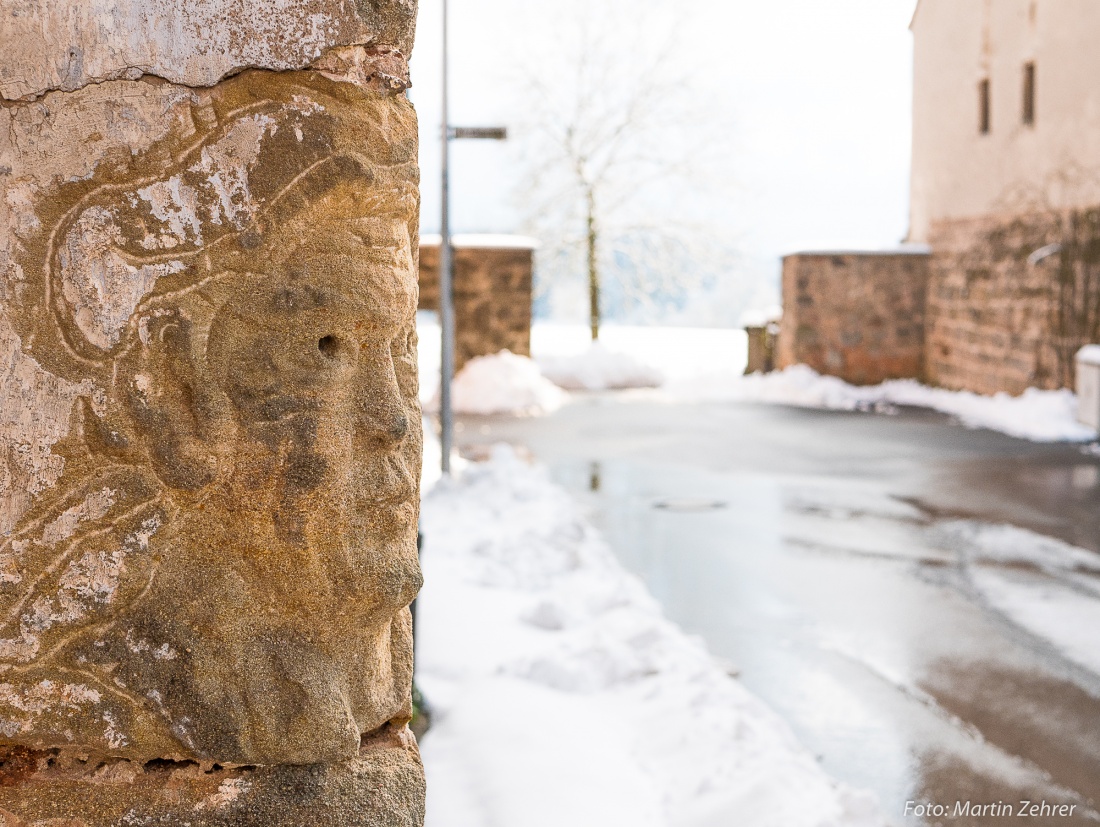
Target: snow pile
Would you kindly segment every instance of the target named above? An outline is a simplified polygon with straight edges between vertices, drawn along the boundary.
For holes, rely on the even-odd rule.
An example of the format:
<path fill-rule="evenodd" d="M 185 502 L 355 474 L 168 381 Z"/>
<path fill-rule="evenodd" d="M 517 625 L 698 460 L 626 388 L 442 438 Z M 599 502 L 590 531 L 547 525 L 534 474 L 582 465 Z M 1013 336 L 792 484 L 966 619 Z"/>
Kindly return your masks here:
<path fill-rule="evenodd" d="M 743 312 L 740 317 L 739 323 L 743 327 L 764 327 L 772 323 L 778 323 L 781 319 L 783 315 L 782 307 L 778 305 L 771 305 L 763 308 L 752 308 Z"/>
<path fill-rule="evenodd" d="M 461 478 L 439 482 L 423 501 L 425 587 L 417 603 L 418 682 L 435 711 L 433 726 L 421 743 L 428 779 L 428 827 L 606 827 L 611 824 L 642 827 L 868 827 L 884 823 L 872 798 L 829 779 L 778 717 L 722 670 L 700 644 L 669 623 L 639 581 L 625 572 L 569 499 L 542 471 L 523 464 L 510 449 L 498 445 L 490 463 L 469 466 Z"/>
<path fill-rule="evenodd" d="M 1076 397 L 1070 390 L 1046 391 L 1030 389 L 1016 398 L 1003 393 L 992 396 L 926 387 L 913 380 L 894 380 L 872 387 L 856 387 L 834 377 L 820 375 L 807 366 L 797 365 L 780 372 L 742 376 L 748 348 L 743 330 L 607 326 L 601 331 L 601 342 L 591 346 L 584 326 L 538 323 L 532 328 L 532 349 L 544 377 L 567 389 L 595 389 L 660 386 L 662 394 L 677 402 L 746 401 L 843 410 L 873 410 L 887 413 L 896 405 L 926 407 L 955 416 L 967 426 L 986 428 L 1038 442 L 1096 440 L 1097 432 L 1077 421 Z M 439 380 L 439 328 L 425 318 L 419 321 L 421 394 L 422 402 L 436 394 Z M 487 412 L 484 405 L 474 402 L 467 412 Z M 500 409 L 511 411 L 534 403 L 522 402 Z"/>
<path fill-rule="evenodd" d="M 1100 555 L 1018 527 L 960 520 L 942 524 L 936 528 L 943 543 L 959 551 L 970 583 L 986 602 L 1008 620 L 1045 642 L 1068 660 L 1100 677 L 1100 647 L 1095 639 L 1100 623 Z"/>
<path fill-rule="evenodd" d="M 571 390 L 599 390 L 659 387 L 665 379 L 659 371 L 629 354 L 610 350 L 600 342 L 593 342 L 584 352 L 566 356 L 542 356 L 538 361 L 543 374 L 558 386 Z"/>
<path fill-rule="evenodd" d="M 927 407 L 954 415 L 968 427 L 980 427 L 1039 442 L 1070 441 L 1088 441 L 1096 438 L 1098 432 L 1076 421 L 1077 403 L 1075 394 L 1067 389 L 1048 391 L 1030 388 L 1020 396 L 1014 397 L 1002 392 L 991 396 L 985 396 L 965 391 L 951 391 L 927 387 L 913 380 L 895 380 L 879 386 L 885 394 L 885 401 L 897 404 Z"/>
<path fill-rule="evenodd" d="M 684 401 L 713 401 L 718 400 L 751 401 L 842 410 L 886 410 L 895 405 L 926 407 L 953 415 L 968 427 L 987 428 L 1018 437 L 1040 442 L 1093 440 L 1098 436 L 1096 431 L 1076 421 L 1076 396 L 1069 390 L 1047 391 L 1029 389 L 1016 398 L 1002 392 L 992 396 L 927 387 L 913 380 L 891 380 L 875 386 L 861 387 L 851 385 L 835 377 L 821 375 L 805 365 L 796 365 L 779 372 L 742 376 L 729 373 L 713 373 L 707 376 L 671 383 L 663 389 L 669 394 Z"/>
<path fill-rule="evenodd" d="M 667 379 L 684 378 L 721 371 L 742 372 L 747 362 L 747 338 L 744 330 L 725 328 L 694 328 L 608 324 L 601 327 L 600 341 L 603 346 L 612 351 L 628 354 L 664 375 Z M 532 326 L 532 356 L 539 362 L 581 354 L 591 346 L 590 331 L 586 325 L 539 321 Z"/>
<path fill-rule="evenodd" d="M 666 384 L 664 391 L 684 401 L 747 401 L 844 410 L 864 409 L 873 405 L 876 396 L 866 388 L 852 386 L 834 377 L 820 375 L 807 366 L 797 365 L 780 372 L 764 374 L 757 373 L 746 376 L 732 372 L 715 372 L 691 379 L 677 380 Z"/>
<path fill-rule="evenodd" d="M 703 328 L 643 327 L 607 325 L 601 331 L 601 347 L 614 354 L 625 354 L 642 368 L 631 367 L 629 373 L 644 373 L 643 379 L 651 386 L 663 377 L 690 377 L 721 370 L 743 371 L 747 356 L 746 336 L 742 330 Z M 589 328 L 585 325 L 536 322 L 532 329 L 532 350 L 536 362 L 544 366 L 583 361 L 591 345 Z M 420 395 L 422 404 L 430 408 L 439 389 L 440 349 L 440 329 L 433 313 L 421 312 L 418 316 Z M 622 368 L 615 368 L 616 372 L 623 373 Z M 609 386 L 604 381 L 599 387 Z"/>
<path fill-rule="evenodd" d="M 529 415 L 537 415 L 551 412 L 561 407 L 568 397 L 560 388 L 542 375 L 537 364 L 531 359 L 503 350 L 495 355 L 476 357 L 468 361 L 455 377 L 452 384 L 452 403 L 454 411 L 461 414 L 490 414 L 507 413 Z M 431 410 L 438 410 L 438 392 L 429 405 Z"/>

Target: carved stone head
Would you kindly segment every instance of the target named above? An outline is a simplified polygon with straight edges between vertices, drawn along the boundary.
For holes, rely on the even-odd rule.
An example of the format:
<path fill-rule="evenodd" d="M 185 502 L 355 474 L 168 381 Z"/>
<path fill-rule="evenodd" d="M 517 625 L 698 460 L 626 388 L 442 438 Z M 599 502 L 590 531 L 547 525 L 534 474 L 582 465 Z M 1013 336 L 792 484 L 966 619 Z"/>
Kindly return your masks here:
<path fill-rule="evenodd" d="M 412 107 L 381 107 L 371 92 L 312 73 L 288 78 L 256 72 L 177 101 L 173 130 L 147 152 L 103 165 L 91 180 L 62 184 L 42 213 L 47 219 L 20 252 L 19 334 L 36 359 L 56 375 L 90 381 L 73 414 L 71 435 L 53 450 L 64 457 L 65 470 L 56 489 L 39 495 L 5 542 L 0 557 L 0 738 L 45 748 L 72 747 L 138 759 L 170 756 L 230 763 L 312 763 L 353 757 L 363 734 L 410 716 L 411 632 L 407 607 L 420 585 L 415 543 L 421 439 L 416 381 L 416 163 Z"/>

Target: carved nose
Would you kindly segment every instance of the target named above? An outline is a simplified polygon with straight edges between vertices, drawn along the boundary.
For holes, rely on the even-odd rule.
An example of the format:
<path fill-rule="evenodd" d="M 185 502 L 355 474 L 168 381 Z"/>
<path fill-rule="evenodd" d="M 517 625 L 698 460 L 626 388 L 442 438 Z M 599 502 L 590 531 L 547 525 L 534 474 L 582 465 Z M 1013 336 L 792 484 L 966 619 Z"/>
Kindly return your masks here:
<path fill-rule="evenodd" d="M 395 379 L 392 375 L 388 377 L 373 377 L 374 381 L 364 389 L 362 398 L 363 412 L 361 426 L 368 437 L 387 447 L 395 446 L 403 441 L 409 431 L 409 420 L 406 408 Z"/>
<path fill-rule="evenodd" d="M 362 347 L 358 361 L 357 380 L 361 419 L 359 425 L 361 434 L 382 447 L 394 448 L 406 438 L 410 427 L 408 409 L 397 379 L 396 368 L 387 342 Z"/>

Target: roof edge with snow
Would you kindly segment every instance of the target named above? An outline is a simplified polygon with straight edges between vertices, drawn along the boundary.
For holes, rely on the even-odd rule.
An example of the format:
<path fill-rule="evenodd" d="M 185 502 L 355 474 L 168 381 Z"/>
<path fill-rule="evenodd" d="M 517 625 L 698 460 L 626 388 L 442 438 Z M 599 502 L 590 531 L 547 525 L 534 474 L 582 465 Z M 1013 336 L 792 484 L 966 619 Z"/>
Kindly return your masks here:
<path fill-rule="evenodd" d="M 782 256 L 783 259 L 796 256 L 880 256 L 903 255 L 929 255 L 932 251 L 931 246 L 926 244 L 911 243 L 913 244 L 903 244 L 893 248 L 877 249 L 863 249 L 805 250 L 793 252 Z"/>
<path fill-rule="evenodd" d="M 1100 344 L 1090 344 L 1084 346 L 1077 351 L 1075 359 L 1077 363 L 1100 366 Z"/>
<path fill-rule="evenodd" d="M 509 234 L 455 234 L 451 236 L 451 245 L 456 248 L 509 249 L 537 249 L 540 245 L 539 240 L 528 236 Z M 441 235 L 437 233 L 420 235 L 420 246 L 437 246 L 441 244 Z"/>

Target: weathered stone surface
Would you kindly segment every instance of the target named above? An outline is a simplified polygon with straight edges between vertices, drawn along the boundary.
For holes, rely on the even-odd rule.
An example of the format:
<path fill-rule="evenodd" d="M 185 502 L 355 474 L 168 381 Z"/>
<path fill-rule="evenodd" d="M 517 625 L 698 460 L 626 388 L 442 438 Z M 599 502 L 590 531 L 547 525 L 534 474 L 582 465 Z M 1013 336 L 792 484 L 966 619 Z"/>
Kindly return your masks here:
<path fill-rule="evenodd" d="M 407 731 L 392 731 L 366 741 L 358 757 L 337 764 L 228 768 L 187 763 L 155 762 L 143 765 L 119 759 L 86 759 L 21 749 L 4 752 L 0 778 L 10 786 L 0 786 L 0 827 L 245 827 L 291 824 L 303 827 L 418 827 L 424 818 L 423 778 L 416 745 Z"/>
<path fill-rule="evenodd" d="M 280 3 L 83 2 L 14 4 L 0 25 L 3 96 L 30 98 L 0 108 L 0 809 L 10 824 L 415 825 L 422 817 L 423 782 L 409 720 L 412 658 L 408 605 L 420 584 L 415 542 L 421 444 L 415 346 L 418 193 L 415 115 L 404 95 L 414 7 L 405 1 L 290 0 Z"/>
<path fill-rule="evenodd" d="M 248 72 L 205 93 L 155 98 L 174 126 L 147 150 L 100 165 L 90 177 L 58 185 L 27 212 L 12 256 L 8 322 L 26 370 L 64 384 L 52 431 L 65 434 L 30 487 L 41 489 L 4 539 L 0 596 L 0 740 L 43 748 L 72 744 L 138 760 L 191 757 L 238 763 L 304 763 L 352 757 L 361 733 L 408 714 L 410 671 L 408 605 L 419 584 L 415 546 L 416 486 L 420 447 L 416 406 L 414 236 L 417 200 L 413 117 L 407 102 L 320 77 Z M 33 411 L 40 396 L 13 392 L 3 409 Z"/>
<path fill-rule="evenodd" d="M 0 17 L 0 39 L 5 53 L 0 62 L 0 97 L 11 100 L 37 96 L 52 90 L 73 91 L 104 80 L 131 79 L 152 75 L 187 86 L 209 86 L 241 68 L 298 69 L 309 66 L 331 47 L 382 44 L 408 55 L 412 47 L 416 8 L 415 0 L 264 0 L 113 0 L 8 0 Z"/>
<path fill-rule="evenodd" d="M 1078 210 L 1051 210 L 938 222 L 932 228 L 933 249 L 928 318 L 928 363 L 930 379 L 939 385 L 990 394 L 1002 391 L 1018 395 L 1030 387 L 1050 389 L 1074 386 L 1074 355 L 1081 346 L 1100 340 L 1100 207 Z"/>

